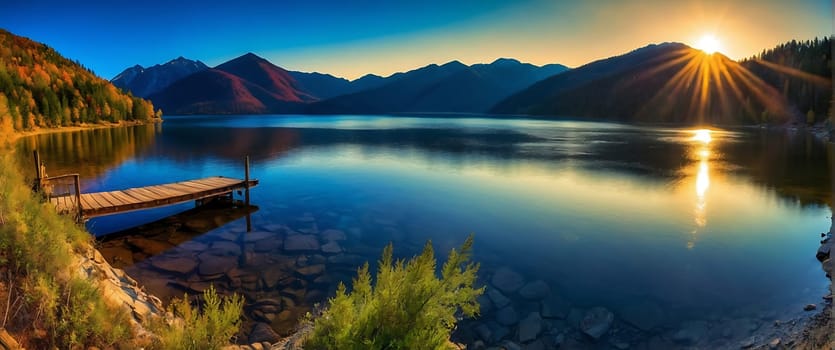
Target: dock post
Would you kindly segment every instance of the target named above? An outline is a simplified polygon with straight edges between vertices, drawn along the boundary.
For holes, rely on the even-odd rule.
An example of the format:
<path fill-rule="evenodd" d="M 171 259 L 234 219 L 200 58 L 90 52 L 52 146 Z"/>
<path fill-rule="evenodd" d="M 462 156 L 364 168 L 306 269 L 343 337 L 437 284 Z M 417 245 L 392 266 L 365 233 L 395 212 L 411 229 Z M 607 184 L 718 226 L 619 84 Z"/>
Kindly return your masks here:
<path fill-rule="evenodd" d="M 250 178 L 250 157 L 246 155 L 245 160 L 245 203 L 248 207 L 250 204 L 250 192 L 249 188 Z"/>
<path fill-rule="evenodd" d="M 80 182 L 80 175 L 76 174 L 73 175 L 74 180 L 75 194 L 77 204 L 77 208 L 78 212 L 77 219 L 79 223 L 83 222 L 83 209 L 81 201 Z"/>
<path fill-rule="evenodd" d="M 250 204 L 250 157 L 247 155 L 245 158 L 245 199 L 246 209 L 249 210 Z M 247 232 L 251 232 L 252 228 L 251 223 L 251 218 L 249 214 L 247 214 Z"/>
<path fill-rule="evenodd" d="M 36 191 L 40 191 L 41 189 L 42 176 L 41 169 L 41 163 L 39 153 L 37 150 L 34 150 L 33 153 L 35 165 L 35 177 L 36 177 L 33 185 L 33 189 Z"/>

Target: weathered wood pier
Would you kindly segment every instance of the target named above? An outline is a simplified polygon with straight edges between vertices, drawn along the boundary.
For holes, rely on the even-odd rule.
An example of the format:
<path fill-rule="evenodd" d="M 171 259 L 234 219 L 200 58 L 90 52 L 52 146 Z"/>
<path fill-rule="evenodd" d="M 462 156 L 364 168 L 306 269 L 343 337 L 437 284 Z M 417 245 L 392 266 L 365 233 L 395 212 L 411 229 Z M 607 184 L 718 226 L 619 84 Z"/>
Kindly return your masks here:
<path fill-rule="evenodd" d="M 111 191 L 90 193 L 81 193 L 79 174 L 74 174 L 46 177 L 44 167 L 40 161 L 37 151 L 35 151 L 36 172 L 35 189 L 44 193 L 48 201 L 53 204 L 59 213 L 76 215 L 79 221 L 101 216 L 117 214 L 131 211 L 161 207 L 195 200 L 198 205 L 204 201 L 224 196 L 232 196 L 234 191 L 241 190 L 245 191 L 245 203 L 248 207 L 250 196 L 249 189 L 259 184 L 258 180 L 249 178 L 249 156 L 245 160 L 245 179 L 238 179 L 218 176 L 172 183 Z"/>

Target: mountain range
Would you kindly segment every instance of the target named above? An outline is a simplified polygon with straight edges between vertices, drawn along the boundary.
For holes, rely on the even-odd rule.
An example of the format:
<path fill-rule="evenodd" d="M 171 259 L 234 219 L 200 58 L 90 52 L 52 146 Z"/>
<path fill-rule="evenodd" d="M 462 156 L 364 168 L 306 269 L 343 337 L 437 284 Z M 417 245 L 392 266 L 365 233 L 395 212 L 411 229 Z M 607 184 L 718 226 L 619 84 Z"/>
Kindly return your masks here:
<path fill-rule="evenodd" d="M 783 45 L 776 51 L 766 51 L 769 55 L 738 62 L 718 53 L 708 54 L 680 43 L 653 44 L 619 55 L 595 61 L 573 69 L 557 64 L 538 66 L 506 58 L 498 59 L 491 63 L 467 65 L 455 60 L 441 65 L 434 64 L 384 77 L 369 74 L 353 81 L 323 73 L 288 71 L 250 52 L 211 69 L 196 61 L 179 58 L 168 63 L 148 68 L 132 67 L 118 75 L 113 82 L 139 95 L 153 90 L 147 97 L 169 114 L 258 114 L 262 113 L 323 114 L 445 113 L 466 113 L 576 117 L 634 122 L 753 124 L 804 120 L 808 108 L 812 119 L 824 114 L 831 77 L 807 67 L 829 67 L 831 56 L 814 54 L 832 45 L 827 39 L 817 40 L 799 46 Z M 785 55 L 794 55 L 797 50 L 807 50 L 797 67 L 766 71 L 769 61 L 786 62 Z M 818 79 L 805 79 L 803 74 L 814 74 Z"/>
<path fill-rule="evenodd" d="M 167 113 L 178 114 L 248 114 L 271 113 L 388 113 L 411 112 L 461 112 L 482 113 L 502 99 L 519 90 L 549 76 L 568 70 L 565 66 L 553 64 L 540 67 L 510 59 L 499 59 L 490 64 L 476 64 L 468 66 L 456 61 L 439 66 L 434 64 L 410 71 L 383 77 L 370 74 L 352 81 L 326 74 L 288 71 L 252 53 L 248 53 L 212 68 L 206 67 L 200 62 L 179 58 L 168 63 L 145 69 L 134 67 L 128 68 L 112 80 L 114 84 L 137 95 L 144 94 Z M 182 66 L 196 67 L 191 74 L 183 74 Z M 152 86 L 136 82 L 157 82 Z M 178 80 L 167 78 L 181 76 Z"/>
<path fill-rule="evenodd" d="M 146 68 L 136 65 L 125 70 L 111 80 L 112 84 L 124 90 L 129 91 L 136 96 L 146 98 L 170 85 L 178 80 L 195 73 L 208 69 L 206 65 L 199 61 L 188 60 L 181 56 L 164 64 L 159 64 Z"/>

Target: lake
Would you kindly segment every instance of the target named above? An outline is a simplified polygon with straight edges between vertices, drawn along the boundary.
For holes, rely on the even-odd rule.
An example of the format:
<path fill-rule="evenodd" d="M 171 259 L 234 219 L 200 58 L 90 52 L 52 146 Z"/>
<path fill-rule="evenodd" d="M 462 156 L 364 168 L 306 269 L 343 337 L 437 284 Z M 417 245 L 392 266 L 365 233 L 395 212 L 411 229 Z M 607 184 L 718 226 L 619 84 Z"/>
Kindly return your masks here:
<path fill-rule="evenodd" d="M 832 198 L 831 162 L 835 162 L 835 149 L 800 132 L 754 128 L 698 130 L 588 122 L 441 116 L 202 116 L 167 118 L 164 124 L 41 135 L 21 139 L 18 150 L 25 161 L 37 147 L 50 175 L 81 172 L 83 192 L 113 190 L 219 175 L 243 178 L 243 157 L 252 158 L 252 176 L 261 182 L 252 191 L 251 233 L 246 233 L 246 212 L 220 209 L 177 214 L 193 208 L 193 203 L 90 220 L 86 226 L 102 239 L 102 254 L 165 300 L 214 285 L 223 293 L 240 292 L 248 297 L 246 338 L 254 322 L 269 323 L 278 333 L 287 334 L 299 316 L 332 294 L 338 281 L 349 280 L 360 262 L 376 260 L 385 244 L 393 242 L 396 257 L 415 256 L 429 238 L 441 259 L 471 233 L 475 235 L 474 260 L 481 263 L 480 280 L 496 292 L 483 299 L 483 318 L 463 322 L 457 336 L 467 342 L 499 343 L 503 338 L 518 341 L 518 320 L 536 316 L 543 320 L 533 342 L 574 344 L 583 347 L 662 346 L 737 347 L 751 337 L 780 331 L 773 321 L 803 320 L 803 305 L 822 302 L 829 285 L 815 256 L 821 233 L 829 230 Z M 595 322 L 610 311 L 615 319 L 599 340 L 581 332 L 584 317 Z"/>

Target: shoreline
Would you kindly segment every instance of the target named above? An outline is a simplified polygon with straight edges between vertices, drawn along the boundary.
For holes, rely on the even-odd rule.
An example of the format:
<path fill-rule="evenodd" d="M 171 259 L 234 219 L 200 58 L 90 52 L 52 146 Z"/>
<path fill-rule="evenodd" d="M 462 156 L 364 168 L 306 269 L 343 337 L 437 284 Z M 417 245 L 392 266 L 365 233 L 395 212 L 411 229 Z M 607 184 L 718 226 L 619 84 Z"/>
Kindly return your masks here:
<path fill-rule="evenodd" d="M 13 143 L 22 138 L 27 137 L 46 134 L 78 131 L 113 128 L 153 124 L 160 124 L 165 120 L 161 119 L 155 119 L 147 121 L 130 121 L 108 122 L 90 124 L 84 123 L 76 125 L 50 128 L 40 128 L 24 131 L 16 131 L 8 135 L 8 142 Z"/>

